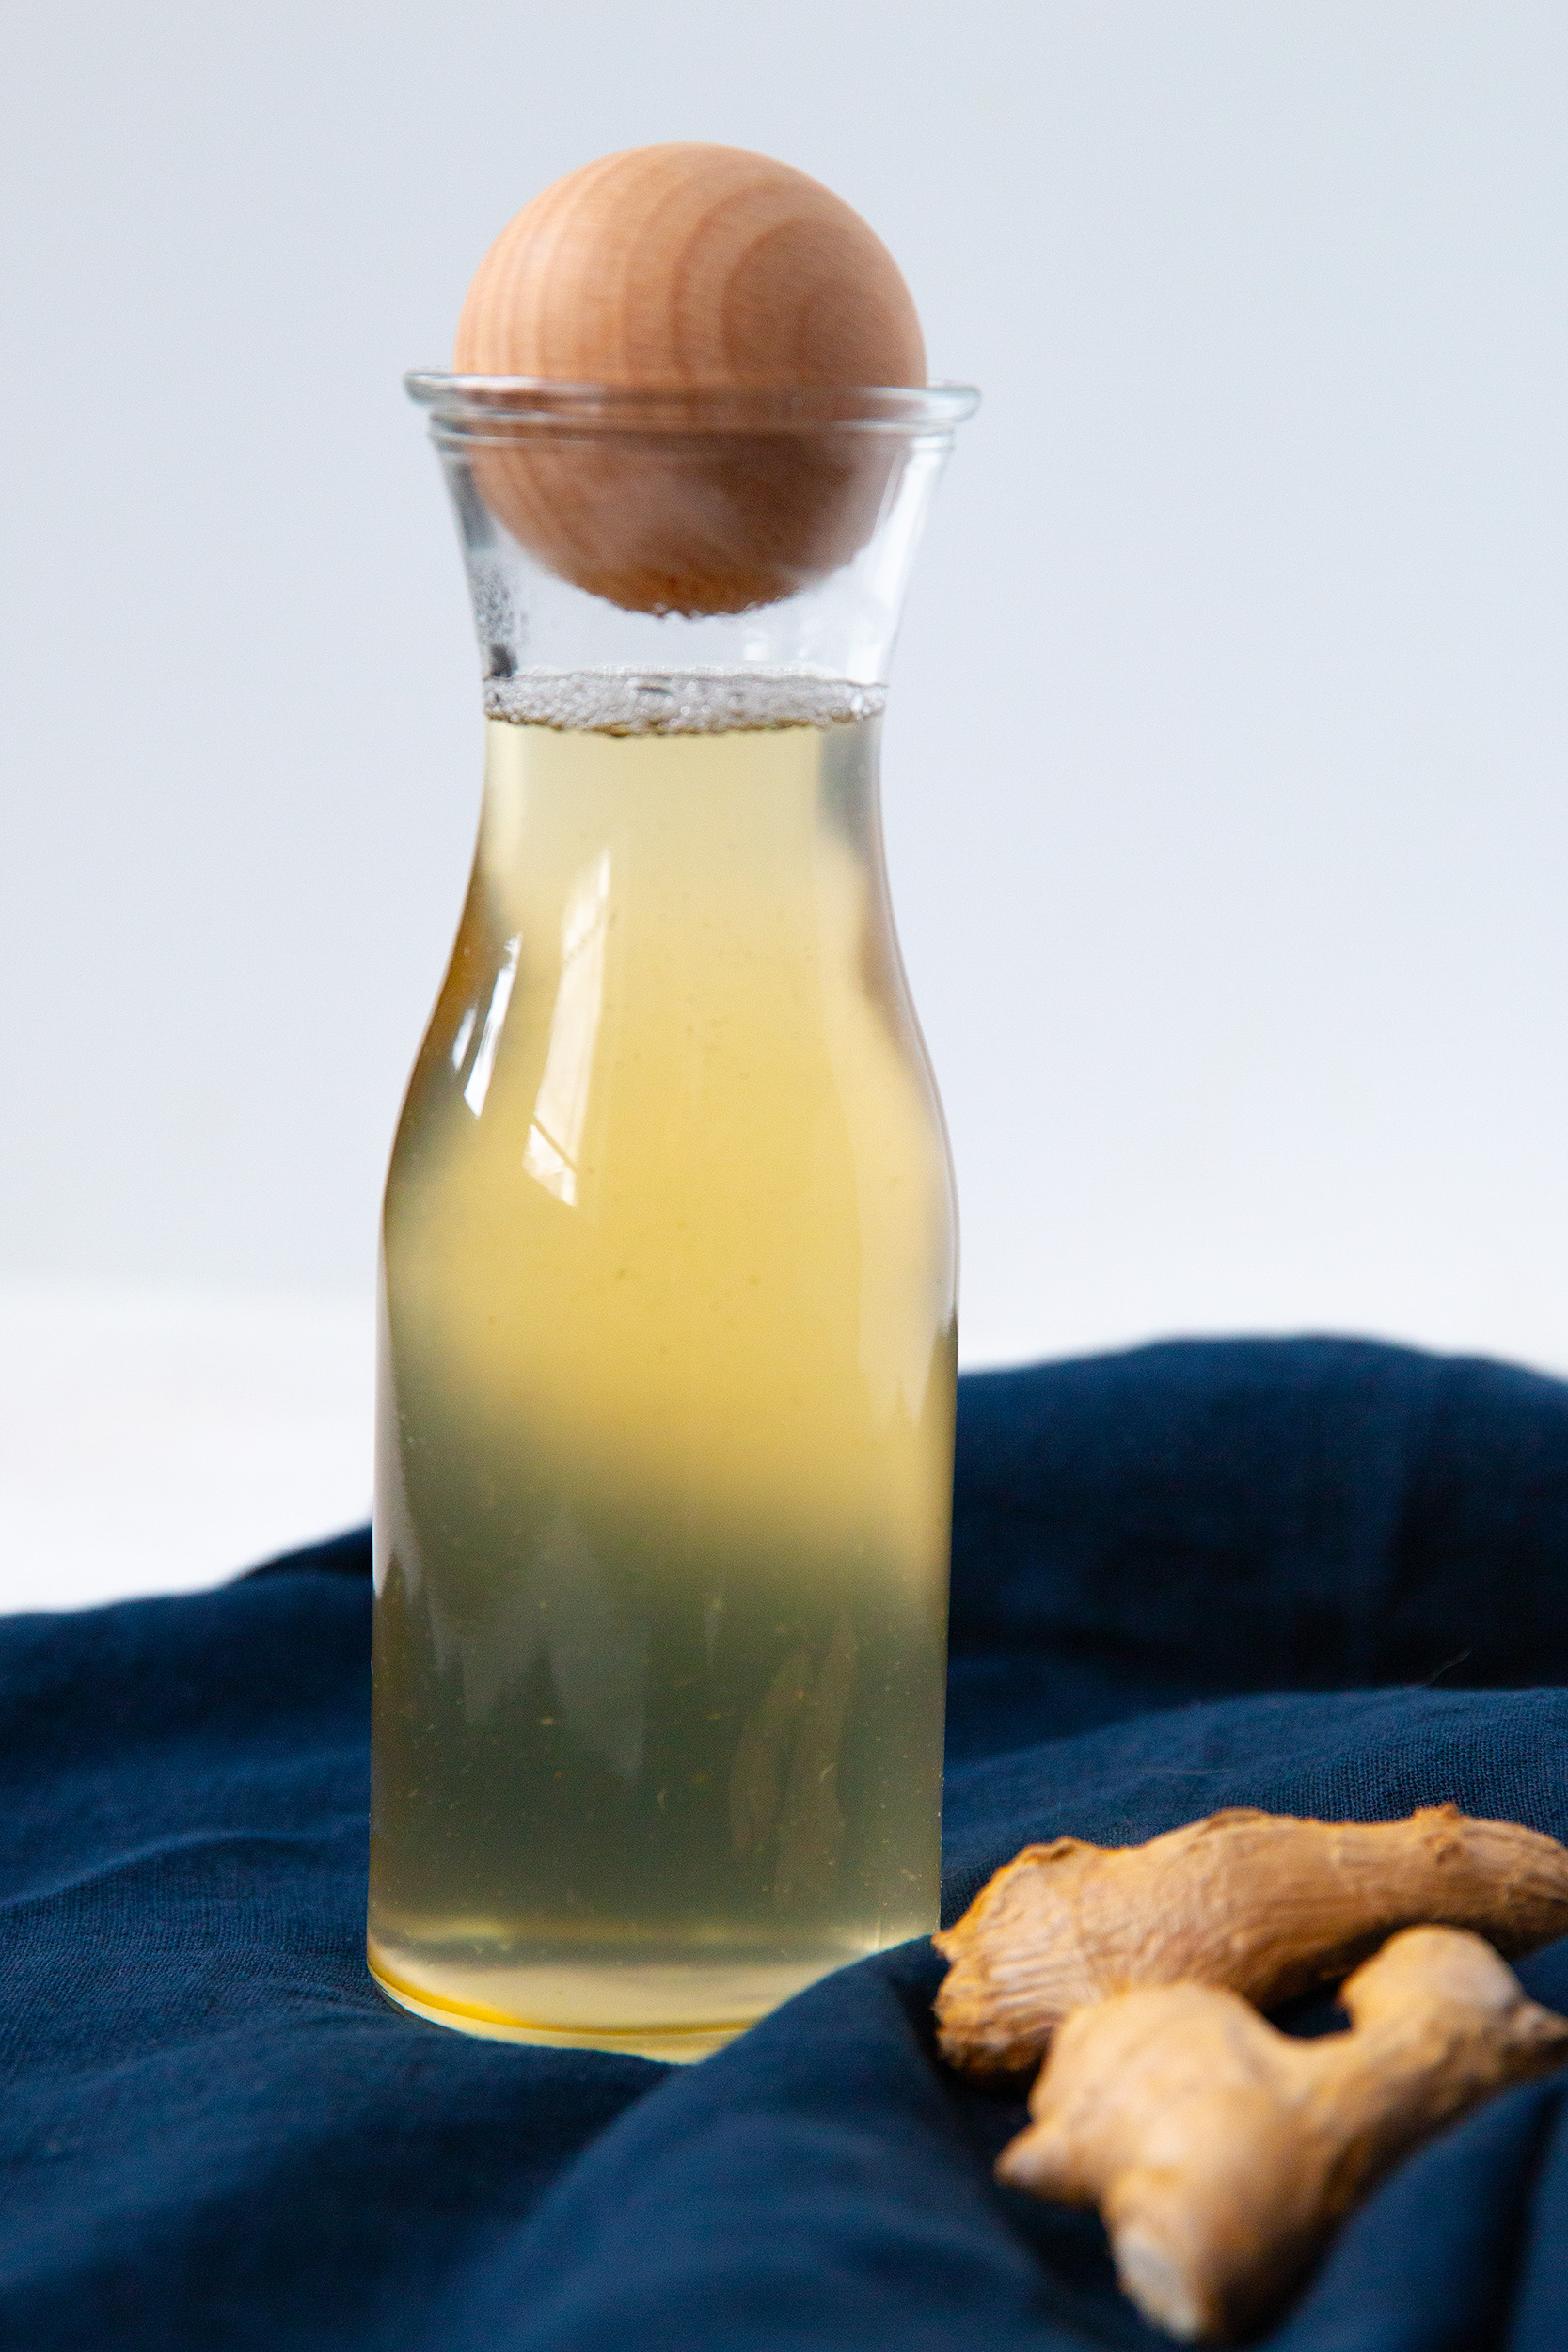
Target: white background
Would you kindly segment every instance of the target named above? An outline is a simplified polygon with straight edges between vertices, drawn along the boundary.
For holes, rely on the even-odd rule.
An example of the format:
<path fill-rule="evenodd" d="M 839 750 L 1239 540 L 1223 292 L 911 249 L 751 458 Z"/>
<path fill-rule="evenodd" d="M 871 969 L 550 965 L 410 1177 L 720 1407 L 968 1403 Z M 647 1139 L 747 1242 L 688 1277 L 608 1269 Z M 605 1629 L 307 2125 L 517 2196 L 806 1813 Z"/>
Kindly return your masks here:
<path fill-rule="evenodd" d="M 367 1310 L 378 1184 L 404 1076 L 445 959 L 469 850 L 479 766 L 475 668 L 451 526 L 400 371 L 444 360 L 467 278 L 509 214 L 562 171 L 624 144 L 702 136 L 768 150 L 823 178 L 863 212 L 899 258 L 925 318 L 934 371 L 985 387 L 940 498 L 896 666 L 887 754 L 890 850 L 905 949 L 954 1131 L 965 1226 L 965 1353 L 979 1362 L 1200 1330 L 1346 1328 L 1568 1366 L 1563 1081 L 1568 13 L 1554 0 L 884 0 L 270 3 L 264 9 L 17 0 L 0 57 L 4 374 L 4 838 L 0 880 L 0 1606 L 193 1581 L 361 1514 L 367 1491 Z"/>

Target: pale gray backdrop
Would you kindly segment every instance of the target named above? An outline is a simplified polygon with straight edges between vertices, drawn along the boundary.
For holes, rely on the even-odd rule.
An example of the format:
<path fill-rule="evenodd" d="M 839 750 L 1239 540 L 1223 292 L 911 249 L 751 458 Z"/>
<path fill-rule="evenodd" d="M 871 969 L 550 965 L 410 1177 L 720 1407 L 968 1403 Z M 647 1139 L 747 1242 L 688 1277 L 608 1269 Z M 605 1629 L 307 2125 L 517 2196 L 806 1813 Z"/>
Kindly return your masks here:
<path fill-rule="evenodd" d="M 562 170 L 617 146 L 679 136 L 754 145 L 819 175 L 864 213 L 899 258 L 924 314 L 935 370 L 985 387 L 941 497 L 895 673 L 887 816 L 901 931 L 958 1151 L 970 1356 L 1057 1352 L 1173 1330 L 1339 1327 L 1567 1362 L 1564 693 L 1568 14 L 1557 0 L 930 0 L 270 2 L 265 8 L 17 0 L 0 56 L 5 452 L 0 1275 L 359 1293 L 369 1284 L 377 1189 L 403 1078 L 444 961 L 468 856 L 479 756 L 474 663 L 451 527 L 401 370 L 444 359 L 467 278 L 505 217 Z"/>

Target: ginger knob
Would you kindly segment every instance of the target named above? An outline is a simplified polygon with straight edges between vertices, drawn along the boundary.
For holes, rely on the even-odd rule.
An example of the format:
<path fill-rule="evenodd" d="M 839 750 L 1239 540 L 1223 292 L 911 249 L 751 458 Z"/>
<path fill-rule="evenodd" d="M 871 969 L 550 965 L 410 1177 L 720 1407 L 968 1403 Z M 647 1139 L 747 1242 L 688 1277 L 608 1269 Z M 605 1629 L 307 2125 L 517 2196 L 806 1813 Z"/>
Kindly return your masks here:
<path fill-rule="evenodd" d="M 653 429 L 632 401 L 509 427 L 507 441 L 475 457 L 475 483 L 506 529 L 555 574 L 631 612 L 736 612 L 788 595 L 847 563 L 870 537 L 895 455 L 880 437 L 823 426 L 821 400 L 790 412 L 789 397 L 925 384 L 925 352 L 916 310 L 892 256 L 854 210 L 805 174 L 763 156 L 723 146 L 674 142 L 610 154 L 566 176 L 531 201 L 502 231 L 479 267 L 459 321 L 454 361 L 458 373 L 663 395 Z M 726 421 L 721 396 L 742 395 Z"/>
<path fill-rule="evenodd" d="M 1063 2022 L 1029 2102 L 1032 2122 L 997 2160 L 999 2177 L 1046 2199 L 1098 2205 L 1109 2233 L 1121 2285 L 1148 2319 L 1180 2339 L 1227 2340 L 1262 2325 L 1295 2287 L 1340 2219 L 1408 2150 L 1495 2092 L 1568 2062 L 1568 2022 L 1530 2002 L 1495 1950 L 1468 1931 L 1422 1927 L 1403 1931 L 1348 1979 L 1339 1995 L 1351 2030 L 1307 2041 L 1282 2035 L 1234 1992 L 1188 1982 L 1132 1991 L 1076 2010 Z"/>
<path fill-rule="evenodd" d="M 1022 2071 L 1041 2059 L 1060 2021 L 1074 2009 L 1137 1987 L 1185 1982 L 1227 1988 L 1264 2007 L 1341 1976 L 1397 1928 L 1430 1923 L 1477 1931 L 1508 1954 L 1521 1954 L 1568 1932 L 1568 1851 L 1555 1839 L 1514 1823 L 1471 1819 L 1449 1804 L 1385 1823 L 1325 1822 L 1235 1808 L 1133 1847 L 1105 1849 L 1069 1838 L 1026 1848 L 994 1875 L 956 1925 L 934 1939 L 951 1965 L 936 1999 L 941 2048 L 949 2062 L 980 2076 Z"/>

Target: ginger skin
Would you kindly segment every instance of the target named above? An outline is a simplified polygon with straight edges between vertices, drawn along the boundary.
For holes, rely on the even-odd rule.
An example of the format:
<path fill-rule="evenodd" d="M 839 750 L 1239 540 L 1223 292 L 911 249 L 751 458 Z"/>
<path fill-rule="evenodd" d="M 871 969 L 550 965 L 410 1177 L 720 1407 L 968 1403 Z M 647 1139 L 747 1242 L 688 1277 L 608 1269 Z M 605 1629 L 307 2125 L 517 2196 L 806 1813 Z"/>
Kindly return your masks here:
<path fill-rule="evenodd" d="M 1077 2010 L 1061 2025 L 1029 2103 L 1033 2121 L 997 2160 L 999 2177 L 1044 2198 L 1098 2205 L 1109 2232 L 1121 2286 L 1149 2320 L 1181 2339 L 1226 2340 L 1261 2325 L 1293 2289 L 1342 2215 L 1416 2142 L 1499 2090 L 1568 2061 L 1568 2022 L 1528 2002 L 1509 1968 L 1478 1935 L 1425 1926 L 1400 1932 L 1349 1979 L 1339 1995 L 1352 2029 L 1314 2040 L 1291 2039 L 1269 2025 L 1236 1993 L 1188 1983 L 1133 1991 Z"/>
<path fill-rule="evenodd" d="M 1471 1819 L 1446 1804 L 1391 1823 L 1334 1824 L 1248 1810 L 1225 1811 L 1134 1848 L 1101 1848 L 1069 1837 L 1029 1847 L 996 1873 L 955 1926 L 933 1940 L 952 1964 L 936 1998 L 940 2050 L 950 2063 L 976 2076 L 1003 2075 L 1035 2067 L 1068 2013 L 1135 1988 L 1181 1984 L 1226 1988 L 1264 2008 L 1343 1975 L 1398 1928 L 1427 1923 L 1474 1931 L 1514 1956 L 1568 1932 L 1568 1848 L 1519 1825 Z"/>

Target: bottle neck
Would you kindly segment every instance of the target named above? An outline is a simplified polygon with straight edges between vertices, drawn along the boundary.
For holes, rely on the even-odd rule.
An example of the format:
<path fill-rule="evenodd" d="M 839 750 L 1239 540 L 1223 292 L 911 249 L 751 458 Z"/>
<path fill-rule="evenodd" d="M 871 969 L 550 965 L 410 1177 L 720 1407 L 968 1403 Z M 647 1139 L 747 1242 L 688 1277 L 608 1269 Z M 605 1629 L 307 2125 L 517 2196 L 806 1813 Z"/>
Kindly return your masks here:
<path fill-rule="evenodd" d="M 475 1119 L 515 1093 L 530 1105 L 524 1169 L 562 1200 L 577 1202 L 595 1122 L 617 1118 L 610 1095 L 661 1104 L 665 1124 L 759 1116 L 770 1087 L 816 1103 L 832 1098 L 833 1071 L 868 1022 L 902 1041 L 910 1022 L 884 882 L 878 807 L 878 719 L 828 725 L 619 735 L 489 721 L 484 799 L 474 876 L 451 972 L 427 1050 L 449 1064 Z"/>
<path fill-rule="evenodd" d="M 866 924 L 885 914 L 879 808 L 879 718 L 867 714 L 816 725 L 802 723 L 690 731 L 562 727 L 491 718 L 487 724 L 484 802 L 475 877 L 491 924 L 538 958 L 552 941 L 564 963 L 596 925 L 620 929 L 619 955 L 656 956 L 694 972 L 704 962 L 850 953 Z"/>

